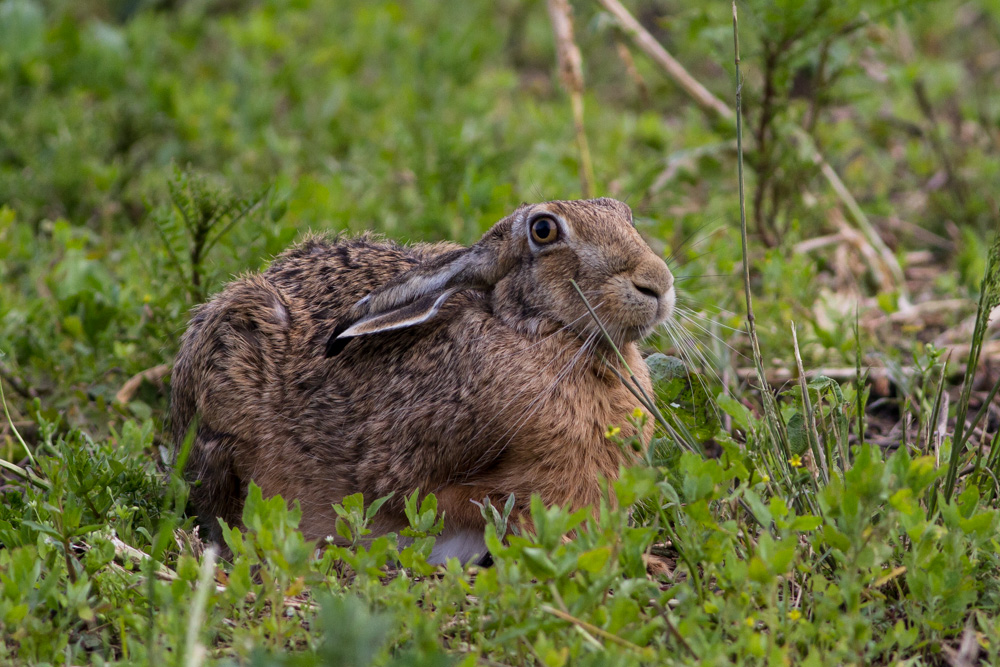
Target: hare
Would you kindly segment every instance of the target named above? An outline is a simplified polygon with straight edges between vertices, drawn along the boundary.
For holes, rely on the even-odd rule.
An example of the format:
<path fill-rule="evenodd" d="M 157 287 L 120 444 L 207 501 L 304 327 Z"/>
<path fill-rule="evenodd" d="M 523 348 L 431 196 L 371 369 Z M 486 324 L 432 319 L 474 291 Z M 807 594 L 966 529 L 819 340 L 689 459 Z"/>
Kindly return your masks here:
<path fill-rule="evenodd" d="M 415 490 L 436 495 L 446 523 L 431 559 L 485 557 L 484 522 L 475 501 L 516 496 L 515 513 L 525 513 L 530 495 L 576 508 L 600 502 L 600 477 L 613 479 L 632 456 L 605 436 L 609 425 L 621 426 L 623 436 L 636 435 L 627 418 L 640 404 L 606 364 L 618 363 L 570 280 L 577 282 L 647 393 L 651 382 L 636 343 L 671 315 L 675 299 L 672 273 L 635 230 L 630 209 L 619 201 L 606 198 L 522 205 L 468 248 L 449 243 L 403 246 L 367 234 L 352 238 L 312 236 L 278 257 L 265 272 L 235 280 L 209 302 L 194 309 L 172 375 L 172 426 L 178 448 L 197 419 L 187 473 L 193 482 L 191 500 L 216 541 L 220 537 L 216 517 L 238 525 L 249 481 L 257 483 L 265 495 L 300 501 L 305 537 L 318 540 L 335 533 L 333 504 L 358 491 L 369 501 L 395 493 L 376 516 L 376 533 L 404 528 L 403 498 Z M 648 443 L 653 423 L 649 422 L 641 436 Z"/>

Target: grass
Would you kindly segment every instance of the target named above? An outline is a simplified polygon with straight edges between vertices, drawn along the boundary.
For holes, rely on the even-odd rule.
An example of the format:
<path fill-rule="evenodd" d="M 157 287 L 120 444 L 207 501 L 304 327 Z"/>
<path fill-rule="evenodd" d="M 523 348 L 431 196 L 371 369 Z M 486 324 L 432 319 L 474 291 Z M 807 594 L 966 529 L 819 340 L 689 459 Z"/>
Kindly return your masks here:
<path fill-rule="evenodd" d="M 6 423 L 0 427 L 0 662 L 5 664 L 512 665 L 995 663 L 1000 652 L 1000 448 L 995 310 L 1000 300 L 1000 255 L 995 200 L 999 68 L 990 55 L 1000 15 L 989 6 L 753 1 L 734 8 L 661 3 L 574 2 L 571 29 L 557 40 L 543 3 L 93 2 L 2 0 L 0 14 L 0 389 Z M 376 230 L 404 240 L 471 240 L 521 201 L 578 196 L 585 187 L 630 201 L 643 236 L 670 261 L 681 295 L 677 321 L 646 342 L 655 395 L 637 394 L 658 431 L 640 466 L 623 471 L 596 515 L 531 504 L 536 533 L 501 539 L 512 504 L 504 497 L 482 505 L 493 568 L 432 567 L 425 562 L 444 523 L 433 497 L 407 499 L 407 541 L 368 532 L 379 500 L 352 495 L 339 504 L 336 530 L 351 546 L 307 543 L 297 530 L 301 510 L 251 489 L 241 527 L 226 527 L 227 561 L 199 539 L 164 426 L 170 379 L 147 370 L 170 367 L 189 309 L 238 273 L 255 270 L 308 229 Z M 696 102 L 646 50 L 624 11 L 702 85 Z M 583 66 L 560 84 L 555 63 L 575 48 Z M 735 97 L 734 114 L 720 112 L 712 101 Z"/>

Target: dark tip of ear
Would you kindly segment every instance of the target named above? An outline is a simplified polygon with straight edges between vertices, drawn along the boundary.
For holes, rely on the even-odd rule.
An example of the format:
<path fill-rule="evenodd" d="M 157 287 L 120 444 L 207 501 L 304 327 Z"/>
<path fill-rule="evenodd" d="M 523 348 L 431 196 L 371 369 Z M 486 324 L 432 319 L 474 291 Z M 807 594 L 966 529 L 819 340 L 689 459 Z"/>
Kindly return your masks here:
<path fill-rule="evenodd" d="M 339 338 L 340 334 L 350 327 L 351 323 L 350 321 L 338 324 L 327 341 L 325 349 L 325 358 L 330 358 L 337 355 L 344 350 L 347 345 L 351 342 L 352 338 Z"/>

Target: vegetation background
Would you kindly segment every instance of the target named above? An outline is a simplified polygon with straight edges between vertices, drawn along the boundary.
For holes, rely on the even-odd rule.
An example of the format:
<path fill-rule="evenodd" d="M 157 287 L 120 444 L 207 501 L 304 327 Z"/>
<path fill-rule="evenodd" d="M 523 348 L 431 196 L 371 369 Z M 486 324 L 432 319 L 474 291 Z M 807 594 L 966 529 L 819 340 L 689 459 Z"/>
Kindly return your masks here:
<path fill-rule="evenodd" d="M 320 2 L 312 0 L 0 0 L 0 381 L 7 418 L 0 430 L 0 662 L 7 664 L 464 664 L 995 664 L 1000 653 L 1000 445 L 1000 335 L 990 313 L 1000 301 L 997 186 L 1000 181 L 1000 2 L 977 1 L 753 0 L 739 2 L 749 281 L 760 353 L 747 337 L 738 187 L 732 7 L 725 2 L 574 0 L 572 18 L 583 78 L 573 76 L 573 43 L 555 36 L 562 0 Z M 536 506 L 537 535 L 501 541 L 504 511 L 485 507 L 495 568 L 429 567 L 425 560 L 440 524 L 432 498 L 410 504 L 412 546 L 400 550 L 394 537 L 363 541 L 373 499 L 345 498 L 337 530 L 353 547 L 306 544 L 296 530 L 298 510 L 252 496 L 241 529 L 226 534 L 234 559 L 223 564 L 199 540 L 185 511 L 186 485 L 172 472 L 164 428 L 171 362 L 189 309 L 238 273 L 259 269 L 306 230 L 377 230 L 400 240 L 472 240 L 522 201 L 580 197 L 589 191 L 628 200 L 650 245 L 668 257 L 682 294 L 677 323 L 648 341 L 648 348 L 684 359 L 654 358 L 661 432 L 642 465 L 615 483 L 621 509 L 603 508 L 600 519 Z M 655 45 L 665 48 L 705 90 L 699 99 L 667 68 Z"/>

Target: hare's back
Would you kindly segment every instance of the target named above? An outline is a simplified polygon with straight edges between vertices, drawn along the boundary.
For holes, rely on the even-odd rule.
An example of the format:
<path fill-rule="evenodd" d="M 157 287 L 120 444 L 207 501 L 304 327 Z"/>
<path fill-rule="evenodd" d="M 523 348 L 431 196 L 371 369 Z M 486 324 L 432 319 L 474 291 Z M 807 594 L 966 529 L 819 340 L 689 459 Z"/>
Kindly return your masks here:
<path fill-rule="evenodd" d="M 286 251 L 275 260 L 264 274 L 265 278 L 282 292 L 305 303 L 315 319 L 335 319 L 347 314 L 348 309 L 374 289 L 398 274 L 411 268 L 424 259 L 434 246 L 410 248 L 367 234 L 354 237 L 337 237 L 313 236 Z"/>
<path fill-rule="evenodd" d="M 265 272 L 234 280 L 210 301 L 196 309 L 183 338 L 173 374 L 173 420 L 176 440 L 181 440 L 196 413 L 211 427 L 226 433 L 258 432 L 260 421 L 273 419 L 276 411 L 282 412 L 291 366 L 323 366 L 321 351 L 335 324 L 346 315 L 355 302 L 399 272 L 415 266 L 420 256 L 403 247 L 365 235 L 353 238 L 311 237 L 279 256 Z"/>

